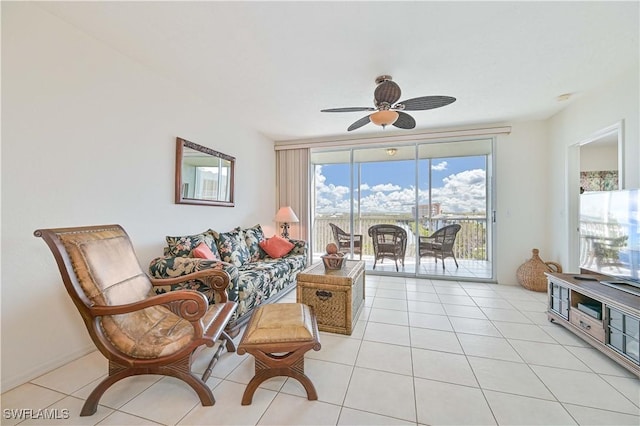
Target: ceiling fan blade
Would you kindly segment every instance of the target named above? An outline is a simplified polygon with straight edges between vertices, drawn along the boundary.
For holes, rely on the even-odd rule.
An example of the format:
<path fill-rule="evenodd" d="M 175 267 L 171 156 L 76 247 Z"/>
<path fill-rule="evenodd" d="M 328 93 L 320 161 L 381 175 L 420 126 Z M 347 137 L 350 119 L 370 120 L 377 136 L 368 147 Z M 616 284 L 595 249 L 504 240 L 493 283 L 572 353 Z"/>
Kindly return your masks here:
<path fill-rule="evenodd" d="M 349 112 L 370 111 L 375 111 L 375 108 L 371 107 L 347 107 L 343 108 L 336 108 L 324 109 L 320 111 L 322 112 Z"/>
<path fill-rule="evenodd" d="M 410 115 L 400 111 L 398 111 L 399 116 L 397 120 L 393 123 L 393 126 L 403 129 L 411 129 L 415 128 L 416 124 L 414 118 L 410 116 Z"/>
<path fill-rule="evenodd" d="M 350 131 L 357 129 L 369 123 L 370 121 L 369 116 L 366 116 L 362 118 L 353 123 L 347 130 Z"/>
<path fill-rule="evenodd" d="M 390 80 L 386 80 L 380 83 L 379 83 L 375 90 L 374 94 L 374 98 L 377 105 L 381 103 L 385 102 L 391 105 L 398 101 L 401 95 L 401 91 L 398 85 L 394 82 Z"/>
<path fill-rule="evenodd" d="M 437 108 L 445 106 L 450 104 L 456 101 L 456 98 L 448 96 L 425 96 L 423 97 L 419 97 L 406 100 L 398 103 L 397 106 L 403 105 L 404 108 L 400 107 L 400 109 L 407 110 L 425 110 Z"/>

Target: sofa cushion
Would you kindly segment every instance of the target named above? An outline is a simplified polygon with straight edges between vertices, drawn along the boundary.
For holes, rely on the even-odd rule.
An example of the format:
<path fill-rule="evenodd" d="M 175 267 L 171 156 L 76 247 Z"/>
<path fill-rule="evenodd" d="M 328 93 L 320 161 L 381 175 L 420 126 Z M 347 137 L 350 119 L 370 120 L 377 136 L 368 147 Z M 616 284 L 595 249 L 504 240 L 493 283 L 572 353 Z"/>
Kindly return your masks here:
<path fill-rule="evenodd" d="M 265 259 L 258 262 L 247 264 L 240 268 L 239 267 L 240 273 L 251 270 L 268 274 L 272 280 L 286 277 L 292 272 L 291 265 L 285 258 L 274 259 L 270 257 L 266 257 Z"/>
<path fill-rule="evenodd" d="M 277 235 L 273 237 L 265 240 L 259 243 L 260 247 L 272 258 L 279 258 L 284 256 L 290 252 L 294 248 L 294 244 L 283 238 Z"/>
<path fill-rule="evenodd" d="M 250 258 L 250 262 L 255 262 L 265 257 L 266 253 L 260 248 L 259 243 L 265 239 L 264 233 L 261 227 L 262 226 L 258 224 L 250 228 L 244 229 L 245 241 L 249 250 Z"/>
<path fill-rule="evenodd" d="M 209 230 L 195 235 L 175 236 L 166 236 L 167 247 L 165 250 L 165 255 L 178 256 L 182 257 L 191 255 L 192 250 L 197 247 L 200 243 L 204 242 L 214 255 L 216 258 L 220 258 L 217 247 L 213 231 Z"/>
<path fill-rule="evenodd" d="M 282 261 L 286 262 L 292 271 L 302 271 L 306 267 L 307 261 L 306 255 L 299 255 L 293 254 L 293 249 L 290 254 L 283 258 L 282 257 Z"/>
<path fill-rule="evenodd" d="M 251 257 L 242 231 L 239 226 L 231 231 L 217 234 L 216 238 L 218 247 L 218 251 L 222 260 L 236 266 L 240 266 L 249 261 Z"/>

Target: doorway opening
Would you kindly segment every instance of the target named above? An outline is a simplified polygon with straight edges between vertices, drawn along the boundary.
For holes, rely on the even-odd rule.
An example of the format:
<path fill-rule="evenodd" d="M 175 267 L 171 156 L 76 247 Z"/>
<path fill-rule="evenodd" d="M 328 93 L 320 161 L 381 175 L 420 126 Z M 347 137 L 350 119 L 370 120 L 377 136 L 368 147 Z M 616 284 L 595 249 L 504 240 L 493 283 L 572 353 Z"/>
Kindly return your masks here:
<path fill-rule="evenodd" d="M 568 153 L 568 197 L 567 201 L 568 221 L 569 262 L 571 270 L 579 270 L 581 254 L 580 247 L 579 216 L 580 194 L 586 192 L 624 189 L 623 121 L 620 121 L 597 132 L 585 139 L 570 147 Z"/>

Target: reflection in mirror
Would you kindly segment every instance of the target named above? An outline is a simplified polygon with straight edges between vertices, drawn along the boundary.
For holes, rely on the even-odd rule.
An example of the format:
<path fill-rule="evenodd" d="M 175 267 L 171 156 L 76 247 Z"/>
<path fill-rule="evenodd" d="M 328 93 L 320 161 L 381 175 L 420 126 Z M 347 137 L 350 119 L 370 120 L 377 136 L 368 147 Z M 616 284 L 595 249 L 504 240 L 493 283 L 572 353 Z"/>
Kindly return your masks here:
<path fill-rule="evenodd" d="M 235 158 L 183 139 L 177 137 L 176 150 L 175 202 L 179 204 L 192 204 L 225 206 L 234 207 L 233 191 L 234 187 L 234 176 Z"/>

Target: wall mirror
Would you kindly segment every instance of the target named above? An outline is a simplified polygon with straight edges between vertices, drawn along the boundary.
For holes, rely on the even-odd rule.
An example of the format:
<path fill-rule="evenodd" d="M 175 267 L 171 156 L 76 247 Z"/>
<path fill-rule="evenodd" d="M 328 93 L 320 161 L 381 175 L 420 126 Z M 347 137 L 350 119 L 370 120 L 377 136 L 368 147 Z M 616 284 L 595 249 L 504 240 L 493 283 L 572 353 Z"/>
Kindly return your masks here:
<path fill-rule="evenodd" d="M 234 179 L 235 157 L 224 154 L 178 137 L 176 143 L 175 201 L 178 204 L 186 204 L 209 205 L 234 207 Z"/>

